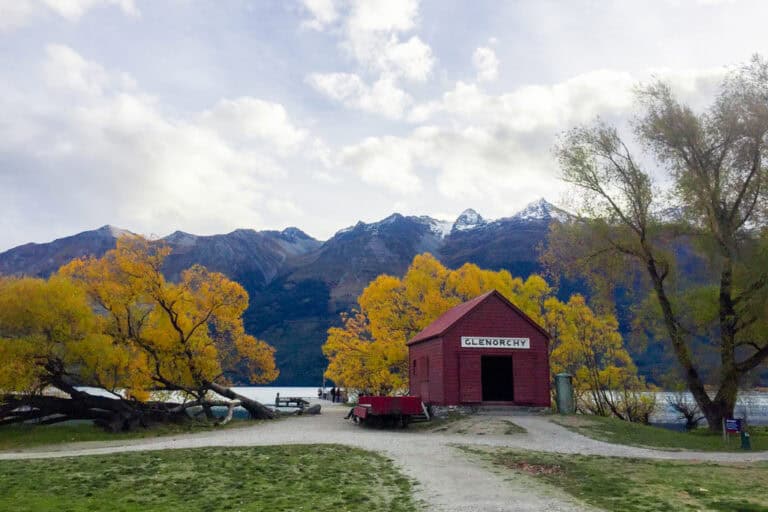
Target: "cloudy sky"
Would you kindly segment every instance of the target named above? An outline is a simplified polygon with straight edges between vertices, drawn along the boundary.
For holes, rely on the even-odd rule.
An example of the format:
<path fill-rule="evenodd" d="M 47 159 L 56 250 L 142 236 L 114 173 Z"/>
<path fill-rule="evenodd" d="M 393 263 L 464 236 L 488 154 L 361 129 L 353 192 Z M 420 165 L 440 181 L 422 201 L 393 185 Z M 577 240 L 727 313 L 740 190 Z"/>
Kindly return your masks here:
<path fill-rule="evenodd" d="M 725 71 L 757 52 L 768 55 L 768 1 L 710 0 L 599 1 L 595 0 L 470 0 L 0 0 L 0 251 L 28 241 L 40 242 L 109 224 L 160 237 L 178 229 L 198 234 L 224 233 L 236 228 L 279 229 L 295 224 L 321 240 L 357 220 L 374 221 L 395 211 L 451 219 L 470 206 L 490 218 L 507 216 L 541 196 L 557 203 L 563 195 L 550 149 L 559 131 L 599 116 L 623 124 L 633 113 L 632 85 L 656 75 L 671 82 L 679 94 L 695 104 L 705 104 Z"/>

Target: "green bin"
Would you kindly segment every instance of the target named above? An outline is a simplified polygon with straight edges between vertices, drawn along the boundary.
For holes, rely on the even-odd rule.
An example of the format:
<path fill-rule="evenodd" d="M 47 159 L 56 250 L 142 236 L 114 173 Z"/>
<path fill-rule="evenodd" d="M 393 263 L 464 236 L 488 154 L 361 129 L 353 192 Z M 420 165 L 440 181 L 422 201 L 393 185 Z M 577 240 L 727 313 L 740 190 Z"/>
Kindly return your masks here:
<path fill-rule="evenodd" d="M 747 432 L 742 430 L 741 435 L 741 448 L 744 450 L 751 450 L 751 445 L 750 434 Z"/>
<path fill-rule="evenodd" d="M 560 373 L 555 376 L 555 381 L 556 401 L 557 409 L 560 414 L 571 414 L 575 413 L 575 408 L 573 388 L 572 375 L 567 373 Z"/>

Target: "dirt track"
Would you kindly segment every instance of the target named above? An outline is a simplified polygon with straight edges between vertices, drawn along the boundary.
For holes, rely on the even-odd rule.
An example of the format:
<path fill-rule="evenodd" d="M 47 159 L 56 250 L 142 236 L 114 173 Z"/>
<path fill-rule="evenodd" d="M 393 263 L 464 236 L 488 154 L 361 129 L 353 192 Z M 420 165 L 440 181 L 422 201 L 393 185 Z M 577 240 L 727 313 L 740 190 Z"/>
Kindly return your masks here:
<path fill-rule="evenodd" d="M 540 483 L 529 477 L 502 474 L 479 459 L 474 459 L 453 445 L 502 446 L 533 450 L 629 457 L 726 461 L 768 460 L 768 452 L 748 453 L 671 452 L 609 444 L 582 437 L 540 416 L 477 416 L 450 425 L 443 431 L 423 432 L 379 430 L 358 427 L 343 419 L 346 408 L 325 404 L 322 416 L 295 417 L 275 422 L 268 422 L 249 427 L 153 439 L 87 443 L 0 453 L 0 459 L 20 459 L 77 456 L 120 452 L 213 446 L 233 446 L 330 443 L 344 444 L 377 451 L 389 456 L 407 475 L 417 480 L 416 495 L 425 505 L 425 510 L 444 511 L 576 511 L 590 509 L 558 490 Z M 527 429 L 527 433 L 504 434 L 511 429 L 508 420 Z"/>

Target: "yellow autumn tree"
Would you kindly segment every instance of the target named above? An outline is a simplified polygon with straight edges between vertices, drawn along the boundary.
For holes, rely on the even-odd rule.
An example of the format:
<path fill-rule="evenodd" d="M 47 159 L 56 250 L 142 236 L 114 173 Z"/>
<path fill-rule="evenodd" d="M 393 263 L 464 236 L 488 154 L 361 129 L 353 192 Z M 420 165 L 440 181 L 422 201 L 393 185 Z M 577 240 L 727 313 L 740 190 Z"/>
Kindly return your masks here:
<path fill-rule="evenodd" d="M 48 424 L 75 418 L 91 419 L 104 426 L 132 418 L 130 405 L 118 394 L 129 383 L 126 379 L 135 363 L 137 354 L 105 333 L 103 318 L 92 311 L 84 292 L 68 279 L 56 275 L 49 280 L 26 278 L 0 278 L 0 359 L 3 363 L 0 367 L 0 424 L 16 423 L 33 420 Z M 113 398 L 92 395 L 75 387 L 75 384 L 96 386 L 114 394 Z M 57 389 L 69 397 L 52 396 L 48 391 Z"/>
<path fill-rule="evenodd" d="M 654 396 L 644 392 L 647 388 L 644 379 L 638 375 L 636 366 L 625 347 L 618 329 L 618 322 L 614 315 L 594 313 L 582 295 L 574 294 L 566 304 L 551 296 L 544 302 L 543 326 L 551 335 L 550 362 L 552 375 L 563 372 L 572 374 L 577 407 L 580 411 L 603 416 L 613 416 L 630 421 L 647 422 L 655 404 Z"/>
<path fill-rule="evenodd" d="M 69 280 L 58 277 L 49 280 L 9 277 L 0 279 L 0 361 L 0 393 L 14 392 L 35 395 L 49 386 L 66 386 L 63 379 L 69 375 L 82 383 L 113 390 L 123 384 L 118 376 L 123 375 L 130 364 L 131 353 L 123 347 L 115 344 L 109 336 L 103 334 L 101 320 L 91 309 L 84 293 Z"/>
<path fill-rule="evenodd" d="M 543 303 L 552 291 L 543 278 L 535 274 L 525 280 L 514 278 L 507 270 L 495 271 L 484 270 L 472 264 L 466 264 L 456 270 L 447 269 L 429 253 L 416 256 L 402 279 L 387 275 L 378 276 L 363 292 L 358 299 L 358 309 L 349 314 L 342 315 L 342 326 L 329 329 L 323 352 L 330 361 L 325 375 L 339 385 L 375 394 L 389 394 L 406 391 L 408 384 L 408 353 L 406 342 L 447 310 L 484 292 L 495 289 L 511 300 L 536 321 L 541 321 Z"/>
<path fill-rule="evenodd" d="M 342 316 L 342 326 L 329 329 L 323 351 L 329 361 L 325 375 L 337 384 L 367 393 L 388 394 L 404 392 L 408 386 L 408 353 L 406 342 L 447 310 L 469 299 L 495 289 L 551 333 L 551 365 L 554 373 L 565 371 L 572 372 L 582 410 L 634 419 L 635 407 L 627 414 L 620 395 L 615 392 L 628 387 L 634 390 L 644 389 L 644 383 L 623 344 L 614 315 L 597 315 L 591 310 L 582 296 L 575 295 L 565 304 L 553 295 L 553 290 L 542 277 L 534 274 L 524 280 L 513 276 L 506 270 L 495 271 L 485 270 L 473 264 L 466 264 L 455 270 L 447 269 L 429 253 L 415 257 L 402 279 L 387 275 L 379 276 L 366 287 L 358 299 L 358 309 Z"/>
<path fill-rule="evenodd" d="M 210 416 L 213 405 L 243 405 L 253 417 L 274 417 L 274 413 L 260 404 L 229 389 L 230 375 L 247 371 L 251 381 L 265 384 L 278 376 L 272 346 L 245 333 L 241 316 L 248 305 L 248 296 L 242 286 L 223 275 L 196 265 L 182 272 L 179 282 L 167 282 L 162 273 L 162 265 L 170 250 L 164 245 L 134 235 L 120 238 L 115 249 L 101 257 L 71 261 L 49 280 L 7 279 L 0 281 L 0 354 L 9 363 L 0 370 L 0 422 L 10 423 L 32 417 L 47 421 L 62 418 L 89 418 L 112 430 L 122 430 L 151 421 L 176 420 L 188 407 L 201 406 Z M 184 404 L 148 401 L 151 391 L 172 391 L 185 398 Z M 75 387 L 75 383 L 90 385 L 112 392 L 113 398 L 98 397 Z M 64 401 L 39 392 L 50 385 L 70 396 Z M 228 403 L 216 397 L 215 392 L 234 401 Z"/>
<path fill-rule="evenodd" d="M 106 313 L 109 334 L 139 351 L 144 364 L 137 365 L 133 380 L 147 388 L 184 392 L 202 402 L 209 390 L 223 392 L 223 386 L 229 383 L 228 375 L 236 369 L 247 369 L 252 383 L 265 383 L 274 380 L 279 373 L 274 363 L 274 349 L 264 342 L 245 333 L 241 317 L 248 305 L 248 296 L 243 287 L 220 273 L 209 271 L 198 264 L 182 272 L 179 282 L 167 282 L 162 272 L 162 265 L 170 250 L 166 245 L 136 236 L 125 236 L 118 240 L 117 247 L 100 258 L 76 260 L 63 267 L 59 274 L 69 277 L 82 288 L 95 306 Z"/>

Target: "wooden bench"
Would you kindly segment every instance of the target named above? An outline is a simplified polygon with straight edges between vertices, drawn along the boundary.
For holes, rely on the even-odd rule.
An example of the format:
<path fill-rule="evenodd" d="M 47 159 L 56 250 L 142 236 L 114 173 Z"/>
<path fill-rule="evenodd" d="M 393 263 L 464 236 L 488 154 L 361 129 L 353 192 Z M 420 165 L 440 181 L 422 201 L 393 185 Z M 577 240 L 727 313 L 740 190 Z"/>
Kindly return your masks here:
<path fill-rule="evenodd" d="M 311 404 L 309 401 L 301 397 L 289 397 L 281 398 L 278 392 L 275 399 L 275 407 L 287 407 L 303 409 Z"/>

